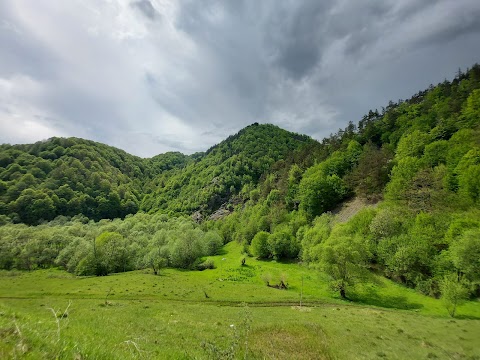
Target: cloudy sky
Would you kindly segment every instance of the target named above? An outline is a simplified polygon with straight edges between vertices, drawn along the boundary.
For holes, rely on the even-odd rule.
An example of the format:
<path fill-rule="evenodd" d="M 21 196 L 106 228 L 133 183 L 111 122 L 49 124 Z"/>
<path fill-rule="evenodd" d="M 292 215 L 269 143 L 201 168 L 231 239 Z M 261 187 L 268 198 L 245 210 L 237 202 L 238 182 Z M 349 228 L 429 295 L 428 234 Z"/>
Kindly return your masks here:
<path fill-rule="evenodd" d="M 428 86 L 453 77 L 459 67 L 464 69 L 480 60 L 480 1 L 474 0 L 186 0 L 0 0 L 0 143 L 28 143 L 56 136 L 75 136 L 103 142 L 145 157 L 172 150 L 188 153 L 202 151 L 253 122 L 270 123 L 320 139 L 351 121 L 357 122 L 369 109 L 384 106 L 391 100 L 405 99 Z"/>

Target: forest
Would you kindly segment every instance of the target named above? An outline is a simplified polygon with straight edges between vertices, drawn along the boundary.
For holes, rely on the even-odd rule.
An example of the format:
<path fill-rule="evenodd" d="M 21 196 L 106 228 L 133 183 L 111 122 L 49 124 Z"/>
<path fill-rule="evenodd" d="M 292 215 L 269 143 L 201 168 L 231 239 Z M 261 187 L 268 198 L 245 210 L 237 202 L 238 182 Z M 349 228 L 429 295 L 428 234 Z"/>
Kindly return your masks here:
<path fill-rule="evenodd" d="M 322 271 L 329 276 L 332 288 L 343 298 L 348 298 L 351 286 L 368 278 L 368 274 L 379 274 L 431 297 L 450 297 L 455 305 L 459 298 L 477 298 L 480 293 L 480 67 L 476 65 L 464 72 L 459 71 L 453 80 L 440 83 L 416 94 L 407 100 L 392 101 L 383 108 L 369 111 L 357 124 L 353 123 L 319 142 L 307 136 L 289 132 L 272 125 L 253 124 L 204 152 L 190 155 L 169 152 L 145 160 L 109 146 L 77 138 L 53 138 L 30 145 L 0 145 L 0 269 L 32 270 L 59 267 L 77 275 L 102 275 L 151 268 L 157 275 L 164 267 L 197 270 L 203 270 L 215 266 L 204 257 L 217 254 L 223 245 L 233 241 L 241 243 L 246 257 L 294 261 Z M 345 222 L 334 221 L 334 214 L 337 208 L 351 199 L 361 199 L 366 204 Z"/>

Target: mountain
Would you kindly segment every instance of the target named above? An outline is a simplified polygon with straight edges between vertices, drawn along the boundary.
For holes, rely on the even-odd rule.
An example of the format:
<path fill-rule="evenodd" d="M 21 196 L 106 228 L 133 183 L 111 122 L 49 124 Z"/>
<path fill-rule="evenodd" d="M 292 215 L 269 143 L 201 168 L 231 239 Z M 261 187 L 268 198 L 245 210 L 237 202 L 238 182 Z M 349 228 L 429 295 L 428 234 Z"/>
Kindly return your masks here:
<path fill-rule="evenodd" d="M 73 216 L 79 214 L 95 219 L 122 217 L 128 214 L 137 212 L 143 196 L 143 186 L 145 182 L 160 173 L 164 173 L 183 166 L 189 161 L 189 157 L 179 153 L 169 153 L 160 155 L 150 159 L 142 159 L 110 146 L 77 138 L 53 138 L 30 145 L 0 145 L 0 214 L 7 215 L 14 221 L 35 224 L 42 220 L 50 220 L 59 215 Z"/>
<path fill-rule="evenodd" d="M 187 156 L 177 152 L 162 154 L 149 159 L 143 159 L 129 154 L 119 149 L 91 141 L 75 138 L 54 138 L 29 145 L 0 145 L 0 215 L 6 215 L 15 222 L 35 224 L 42 220 L 51 220 L 59 215 L 73 216 L 79 214 L 95 220 L 120 217 L 137 212 L 141 204 L 142 210 L 153 211 L 159 210 L 177 213 L 188 213 L 198 210 L 211 212 L 248 184 L 254 185 L 273 162 L 305 144 L 314 142 L 309 137 L 288 132 L 272 125 L 260 125 L 256 124 L 246 128 L 203 153 Z"/>
<path fill-rule="evenodd" d="M 154 190 L 144 198 L 140 209 L 147 211 L 155 211 L 160 210 L 168 212 L 189 214 L 195 211 L 210 213 L 241 192 L 245 193 L 253 189 L 258 183 L 262 175 L 267 173 L 271 165 L 277 161 L 316 142 L 307 136 L 292 133 L 270 124 L 264 125 L 254 124 L 247 127 L 219 144 L 214 146 L 185 167 L 173 175 L 167 174 L 161 174 L 153 180 L 155 186 L 151 186 Z"/>

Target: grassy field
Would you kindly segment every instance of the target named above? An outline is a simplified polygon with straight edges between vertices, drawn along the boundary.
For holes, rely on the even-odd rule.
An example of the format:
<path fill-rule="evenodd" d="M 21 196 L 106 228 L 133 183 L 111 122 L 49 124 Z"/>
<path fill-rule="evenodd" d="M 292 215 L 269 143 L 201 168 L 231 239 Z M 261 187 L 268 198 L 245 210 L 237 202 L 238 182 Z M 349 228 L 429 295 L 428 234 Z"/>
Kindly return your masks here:
<path fill-rule="evenodd" d="M 53 359 L 118 359 L 122 358 L 199 359 L 243 358 L 258 359 L 480 359 L 480 303 L 471 301 L 458 309 L 458 318 L 450 319 L 440 301 L 427 297 L 381 278 L 355 289 L 351 296 L 354 302 L 341 301 L 329 288 L 325 278 L 317 272 L 294 264 L 258 261 L 247 257 L 246 266 L 241 266 L 241 246 L 230 242 L 222 254 L 212 258 L 218 268 L 201 272 L 166 269 L 157 277 L 147 270 L 101 277 L 78 278 L 60 270 L 43 270 L 31 272 L 0 272 L 0 358 Z M 265 286 L 265 277 L 275 284 L 282 279 L 288 283 L 289 290 L 280 290 Z M 299 306 L 303 280 L 303 307 Z"/>

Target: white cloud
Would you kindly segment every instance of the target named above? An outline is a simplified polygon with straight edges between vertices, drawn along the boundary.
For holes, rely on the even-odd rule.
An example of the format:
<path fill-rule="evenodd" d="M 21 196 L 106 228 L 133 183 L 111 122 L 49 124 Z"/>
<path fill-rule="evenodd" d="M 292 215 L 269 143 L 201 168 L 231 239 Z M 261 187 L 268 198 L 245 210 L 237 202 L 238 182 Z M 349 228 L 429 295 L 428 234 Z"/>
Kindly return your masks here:
<path fill-rule="evenodd" d="M 53 115 L 47 111 L 36 105 L 43 92 L 42 84 L 24 75 L 15 75 L 8 79 L 0 78 L 0 132 L 2 135 L 2 140 L 13 143 L 20 142 L 32 142 L 49 138 L 53 136 L 66 136 L 65 132 L 55 127 Z"/>

